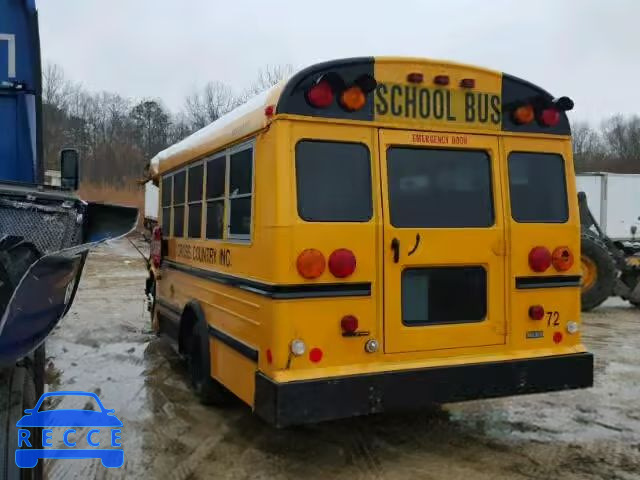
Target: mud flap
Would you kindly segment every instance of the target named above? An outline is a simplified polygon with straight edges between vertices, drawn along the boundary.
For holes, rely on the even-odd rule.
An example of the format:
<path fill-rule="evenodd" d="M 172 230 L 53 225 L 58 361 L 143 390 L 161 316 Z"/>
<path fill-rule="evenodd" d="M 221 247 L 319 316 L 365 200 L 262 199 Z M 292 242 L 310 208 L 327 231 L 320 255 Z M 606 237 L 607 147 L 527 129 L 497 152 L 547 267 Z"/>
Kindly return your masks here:
<path fill-rule="evenodd" d="M 133 208 L 91 203 L 87 207 L 83 229 L 83 243 L 79 245 L 44 256 L 31 265 L 14 291 L 10 301 L 0 320 L 0 365 L 13 363 L 18 359 L 27 355 L 43 343 L 45 339 L 71 307 L 89 250 L 104 241 L 121 237 L 132 231 L 137 221 L 137 209 Z"/>

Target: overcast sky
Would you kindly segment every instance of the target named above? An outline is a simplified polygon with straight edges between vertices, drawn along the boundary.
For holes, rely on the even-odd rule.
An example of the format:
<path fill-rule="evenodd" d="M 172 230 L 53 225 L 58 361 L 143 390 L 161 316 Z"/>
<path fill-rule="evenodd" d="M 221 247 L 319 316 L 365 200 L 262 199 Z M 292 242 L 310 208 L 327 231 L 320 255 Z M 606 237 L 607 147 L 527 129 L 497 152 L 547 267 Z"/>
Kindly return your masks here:
<path fill-rule="evenodd" d="M 132 97 L 160 97 L 172 110 L 180 109 L 185 93 L 210 80 L 220 80 L 239 90 L 250 84 L 259 68 L 267 64 L 291 64 L 297 68 L 319 61 L 342 57 L 376 55 L 402 55 L 454 60 L 501 70 L 536 83 L 557 96 L 566 95 L 574 99 L 576 106 L 571 117 L 595 122 L 614 113 L 640 114 L 640 88 L 634 84 L 640 81 L 640 0 L 539 0 L 525 1 L 424 0 L 366 1 L 350 0 L 225 1 L 207 0 L 39 0 L 43 58 L 61 65 L 70 79 L 78 81 L 91 90 L 108 90 Z"/>

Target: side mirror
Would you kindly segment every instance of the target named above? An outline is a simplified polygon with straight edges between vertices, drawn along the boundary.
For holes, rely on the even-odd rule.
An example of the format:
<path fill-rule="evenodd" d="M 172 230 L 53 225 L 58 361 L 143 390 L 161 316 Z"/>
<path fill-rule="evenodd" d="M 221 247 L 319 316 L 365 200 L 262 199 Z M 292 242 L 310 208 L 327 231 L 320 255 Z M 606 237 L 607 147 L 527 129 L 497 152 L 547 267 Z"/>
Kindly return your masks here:
<path fill-rule="evenodd" d="M 73 190 L 77 190 L 79 185 L 79 152 L 75 149 L 63 149 L 60 154 L 61 185 L 62 188 Z"/>

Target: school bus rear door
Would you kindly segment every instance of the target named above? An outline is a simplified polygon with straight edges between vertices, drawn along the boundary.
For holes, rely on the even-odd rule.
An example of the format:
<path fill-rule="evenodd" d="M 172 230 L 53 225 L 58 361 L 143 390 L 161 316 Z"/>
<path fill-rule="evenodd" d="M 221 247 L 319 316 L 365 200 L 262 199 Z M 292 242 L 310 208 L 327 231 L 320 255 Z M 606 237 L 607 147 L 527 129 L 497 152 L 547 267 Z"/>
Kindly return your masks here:
<path fill-rule="evenodd" d="M 381 183 L 383 201 L 384 315 L 384 352 L 391 353 L 462 348 L 505 344 L 505 236 L 501 180 L 501 168 L 497 136 L 379 130 Z"/>

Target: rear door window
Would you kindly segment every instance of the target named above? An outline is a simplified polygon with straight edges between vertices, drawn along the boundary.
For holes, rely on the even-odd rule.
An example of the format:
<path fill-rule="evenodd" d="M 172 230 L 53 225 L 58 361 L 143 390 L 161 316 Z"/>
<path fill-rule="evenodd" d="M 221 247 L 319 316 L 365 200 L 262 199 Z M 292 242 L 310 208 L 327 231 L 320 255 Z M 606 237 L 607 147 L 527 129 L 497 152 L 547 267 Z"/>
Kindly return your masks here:
<path fill-rule="evenodd" d="M 559 154 L 532 152 L 512 152 L 508 159 L 509 181 L 512 217 L 516 222 L 529 223 L 565 223 L 568 218 L 568 208 L 566 182 L 564 163 L 563 157 Z"/>
<path fill-rule="evenodd" d="M 300 218 L 312 222 L 366 222 L 372 218 L 372 194 L 371 163 L 369 150 L 364 144 L 327 141 L 304 140 L 297 143 L 296 150 L 297 205 Z"/>
<path fill-rule="evenodd" d="M 389 191 L 390 219 L 392 226 L 400 228 L 488 227 L 494 224 L 494 214 L 491 183 L 491 165 L 489 156 L 485 151 L 432 149 L 404 147 L 390 147 L 387 152 L 387 164 Z"/>
<path fill-rule="evenodd" d="M 410 268 L 403 271 L 402 276 L 402 322 L 408 326 L 417 326 L 439 324 L 479 322 L 485 320 L 487 309 L 487 275 L 484 268 L 475 266 L 467 267 L 444 267 Z M 464 292 L 464 301 L 460 301 L 460 292 Z"/>

